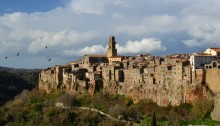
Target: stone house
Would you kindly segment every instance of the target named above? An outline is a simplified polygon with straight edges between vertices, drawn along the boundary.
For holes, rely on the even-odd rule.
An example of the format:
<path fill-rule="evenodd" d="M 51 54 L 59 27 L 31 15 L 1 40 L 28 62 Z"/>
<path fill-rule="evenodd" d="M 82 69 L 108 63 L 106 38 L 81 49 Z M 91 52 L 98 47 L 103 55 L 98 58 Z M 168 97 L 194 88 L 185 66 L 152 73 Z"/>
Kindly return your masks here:
<path fill-rule="evenodd" d="M 61 87 L 62 82 L 63 78 L 63 72 L 62 72 L 64 67 L 65 67 L 67 66 L 62 66 L 56 65 L 55 67 L 49 68 L 41 71 L 41 73 L 39 75 L 39 89 L 42 90 L 46 90 L 48 92 L 52 90 L 59 90 Z"/>
<path fill-rule="evenodd" d="M 81 61 L 82 60 L 75 60 L 77 61 L 73 61 L 67 64 L 67 66 L 70 66 L 72 70 L 76 68 L 79 68 Z"/>
<path fill-rule="evenodd" d="M 65 90 L 70 90 L 71 89 L 72 79 L 73 81 L 73 76 L 71 74 L 71 70 L 72 72 L 71 67 L 65 67 L 67 68 L 63 68 L 63 73 L 62 86 L 62 90 L 67 89 Z"/>
<path fill-rule="evenodd" d="M 175 80 L 180 81 L 182 81 L 184 77 L 185 75 L 186 77 L 186 72 L 189 72 L 184 70 L 188 70 L 183 68 L 186 68 L 184 67 L 189 65 L 189 61 L 185 60 L 179 60 L 181 61 L 177 61 L 175 66 L 173 66 L 173 71 L 172 69 L 173 73 L 174 77 L 175 75 Z"/>
<path fill-rule="evenodd" d="M 86 68 L 93 66 L 96 66 L 101 63 L 108 63 L 108 57 L 107 59 L 106 55 L 84 55 L 81 60 L 81 67 Z"/>
<path fill-rule="evenodd" d="M 123 68 L 126 69 L 127 69 L 129 65 L 129 61 L 127 60 L 123 60 L 122 63 Z"/>
<path fill-rule="evenodd" d="M 124 69 L 124 81 L 128 83 L 141 83 L 143 79 L 142 80 L 142 75 L 144 71 L 143 68 L 135 67 L 129 67 L 128 69 Z"/>
<path fill-rule="evenodd" d="M 190 59 L 190 64 L 192 68 L 192 71 L 195 71 L 195 69 L 204 69 L 205 64 L 209 64 L 213 61 L 220 61 L 220 57 L 215 56 L 205 53 L 193 53 L 193 55 L 191 55 L 189 61 Z"/>
<path fill-rule="evenodd" d="M 184 70 L 183 77 L 183 81 L 188 83 L 188 84 L 192 83 L 192 71 L 190 65 L 188 65 L 184 67 L 183 70 Z"/>
<path fill-rule="evenodd" d="M 165 79 L 165 76 L 171 76 L 172 72 L 172 70 L 173 66 L 169 64 L 162 64 L 164 65 L 159 65 L 155 67 L 155 75 L 156 83 L 159 84 L 163 83 Z"/>
<path fill-rule="evenodd" d="M 205 50 L 204 53 L 214 56 L 220 56 L 220 48 L 209 48 Z"/>
<path fill-rule="evenodd" d="M 108 65 L 107 66 L 103 66 L 102 69 L 102 76 L 103 80 L 107 80 L 108 81 L 112 80 L 116 80 L 115 75 L 115 71 L 116 69 L 120 69 L 121 67 L 120 66 Z"/>

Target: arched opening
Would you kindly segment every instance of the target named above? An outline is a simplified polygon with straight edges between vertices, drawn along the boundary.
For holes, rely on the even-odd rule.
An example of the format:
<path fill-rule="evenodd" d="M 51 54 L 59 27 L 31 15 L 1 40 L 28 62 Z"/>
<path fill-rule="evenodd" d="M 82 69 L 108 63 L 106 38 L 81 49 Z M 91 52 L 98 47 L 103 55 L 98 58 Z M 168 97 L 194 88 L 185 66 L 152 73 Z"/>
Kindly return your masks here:
<path fill-rule="evenodd" d="M 213 68 L 216 68 L 217 67 L 217 63 L 215 62 L 213 62 Z"/>

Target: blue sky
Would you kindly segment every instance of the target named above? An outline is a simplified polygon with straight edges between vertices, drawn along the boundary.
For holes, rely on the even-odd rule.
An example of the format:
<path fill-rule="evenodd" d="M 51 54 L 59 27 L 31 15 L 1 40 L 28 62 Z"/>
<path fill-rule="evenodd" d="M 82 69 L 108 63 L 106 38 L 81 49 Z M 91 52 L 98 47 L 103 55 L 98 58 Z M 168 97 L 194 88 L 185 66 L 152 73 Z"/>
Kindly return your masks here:
<path fill-rule="evenodd" d="M 64 6 L 65 4 L 65 0 L 35 0 L 1 0 L 0 3 L 0 13 L 1 15 L 5 13 L 22 12 L 26 12 L 30 13 L 37 12 L 44 12 L 49 11 L 55 8 L 60 6 Z"/>
<path fill-rule="evenodd" d="M 59 64 L 65 64 L 71 61 L 78 59 L 85 54 L 105 54 L 108 36 L 113 35 L 116 37 L 118 52 L 121 55 L 134 55 L 138 53 L 151 53 L 155 55 L 164 55 L 174 53 L 191 53 L 201 51 L 210 47 L 220 47 L 220 0 L 214 0 L 211 1 L 203 0 L 125 0 L 39 0 L 0 0 L 0 66 L 20 68 L 45 68 Z M 16 56 L 19 51 L 20 55 Z M 9 58 L 5 59 L 6 55 Z M 44 49 L 46 45 L 48 48 Z M 50 62 L 47 61 L 51 58 Z"/>

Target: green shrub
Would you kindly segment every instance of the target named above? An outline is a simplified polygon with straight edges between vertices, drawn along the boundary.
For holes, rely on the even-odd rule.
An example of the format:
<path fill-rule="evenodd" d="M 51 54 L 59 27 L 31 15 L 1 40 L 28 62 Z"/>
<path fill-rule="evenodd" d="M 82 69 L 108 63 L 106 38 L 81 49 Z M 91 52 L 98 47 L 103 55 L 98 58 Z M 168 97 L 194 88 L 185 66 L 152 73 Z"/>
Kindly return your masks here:
<path fill-rule="evenodd" d="M 125 102 L 126 106 L 130 107 L 128 106 L 131 106 L 133 103 L 134 105 L 133 99 L 129 98 L 127 98 L 126 100 L 126 104 Z"/>
<path fill-rule="evenodd" d="M 5 119 L 7 122 L 11 122 L 14 121 L 14 116 L 13 118 L 12 114 L 7 114 L 5 118 Z"/>
<path fill-rule="evenodd" d="M 198 99 L 192 102 L 192 104 L 193 108 L 192 106 L 192 111 L 193 115 L 197 118 L 206 119 L 204 118 L 210 117 L 210 114 L 213 109 L 214 105 L 213 100 L 206 100 Z"/>
<path fill-rule="evenodd" d="M 119 104 L 117 104 L 113 106 L 108 109 L 108 113 L 113 116 L 117 118 L 120 117 L 118 118 L 122 118 L 125 112 L 126 108 L 126 106 Z"/>

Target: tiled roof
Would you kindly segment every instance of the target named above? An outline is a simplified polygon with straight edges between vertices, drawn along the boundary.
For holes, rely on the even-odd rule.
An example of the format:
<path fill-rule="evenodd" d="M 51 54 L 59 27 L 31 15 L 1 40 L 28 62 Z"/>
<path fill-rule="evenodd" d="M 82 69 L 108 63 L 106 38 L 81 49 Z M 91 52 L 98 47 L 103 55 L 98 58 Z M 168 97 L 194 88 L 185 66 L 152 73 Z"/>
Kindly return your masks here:
<path fill-rule="evenodd" d="M 124 56 L 110 56 L 112 57 L 108 57 L 111 58 L 124 58 Z"/>
<path fill-rule="evenodd" d="M 215 52 L 220 52 L 220 48 L 209 48 L 211 49 L 217 51 Z"/>
<path fill-rule="evenodd" d="M 83 56 L 96 57 L 108 57 L 106 55 L 102 55 L 94 54 L 87 54 Z"/>
<path fill-rule="evenodd" d="M 75 60 L 77 61 L 72 61 L 66 64 L 75 64 L 80 63 L 81 60 Z"/>

